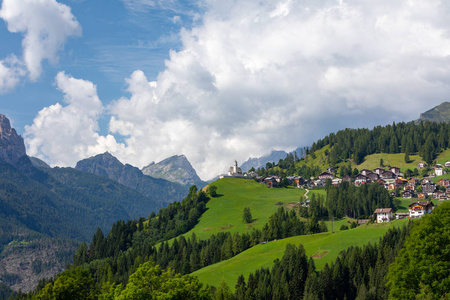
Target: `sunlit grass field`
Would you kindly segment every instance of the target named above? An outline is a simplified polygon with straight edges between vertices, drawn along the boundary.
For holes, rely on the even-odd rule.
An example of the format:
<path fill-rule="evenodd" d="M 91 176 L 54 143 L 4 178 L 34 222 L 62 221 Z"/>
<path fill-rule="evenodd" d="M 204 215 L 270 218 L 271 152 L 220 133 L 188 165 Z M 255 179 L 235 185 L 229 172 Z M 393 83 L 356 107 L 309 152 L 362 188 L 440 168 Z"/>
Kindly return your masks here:
<path fill-rule="evenodd" d="M 351 246 L 361 246 L 368 243 L 375 243 L 387 232 L 390 227 L 406 224 L 409 220 L 396 220 L 390 223 L 363 225 L 353 229 L 331 233 L 331 232 L 293 237 L 258 245 L 243 252 L 232 258 L 201 269 L 193 273 L 205 284 L 217 286 L 221 281 L 223 277 L 231 288 L 235 286 L 238 277 L 241 273 L 247 278 L 250 273 L 262 267 L 272 267 L 274 259 L 281 259 L 288 243 L 296 245 L 303 244 L 307 255 L 311 256 L 319 250 L 325 250 L 329 251 L 325 256 L 319 259 L 314 259 L 316 268 L 320 270 L 328 263 L 334 262 L 341 251 Z"/>
<path fill-rule="evenodd" d="M 253 228 L 262 228 L 269 218 L 279 207 L 289 203 L 297 203 L 301 195 L 305 194 L 305 190 L 293 188 L 267 188 L 264 184 L 260 184 L 251 179 L 229 178 L 223 178 L 213 183 L 217 188 L 217 192 L 220 197 L 212 198 L 207 204 L 208 210 L 203 214 L 198 223 L 192 230 L 184 235 L 189 238 L 194 231 L 198 239 L 207 239 L 213 234 L 226 231 L 243 233 L 249 231 Z M 251 224 L 242 223 L 244 207 L 250 207 L 253 220 Z M 282 203 L 277 205 L 278 202 Z"/>

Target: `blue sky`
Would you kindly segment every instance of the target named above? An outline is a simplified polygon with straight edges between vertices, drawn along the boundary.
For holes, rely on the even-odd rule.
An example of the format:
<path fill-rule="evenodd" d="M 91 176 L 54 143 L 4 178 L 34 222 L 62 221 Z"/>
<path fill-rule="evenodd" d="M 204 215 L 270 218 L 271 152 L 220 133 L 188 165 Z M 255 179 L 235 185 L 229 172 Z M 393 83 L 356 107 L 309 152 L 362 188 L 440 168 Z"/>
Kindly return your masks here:
<path fill-rule="evenodd" d="M 269 153 L 273 149 L 292 150 L 300 146 L 306 146 L 327 134 L 345 128 L 368 127 L 415 119 L 423 112 L 447 100 L 450 90 L 450 4 L 445 0 L 381 1 L 347 0 L 193 0 L 189 1 L 167 0 L 1 0 L 0 16 L 0 112 L 6 115 L 25 140 L 28 154 L 42 159 L 53 166 L 74 166 L 78 160 L 107 151 L 126 163 L 141 167 L 174 155 L 185 154 L 204 180 L 226 171 L 235 158 L 239 162 Z"/>
<path fill-rule="evenodd" d="M 63 70 L 75 77 L 90 80 L 97 85 L 98 93 L 104 103 L 120 98 L 126 88 L 124 78 L 137 69 L 143 70 L 149 78 L 154 79 L 164 68 L 164 60 L 169 58 L 169 49 L 179 49 L 181 45 L 178 35 L 181 27 L 190 27 L 196 14 L 201 13 L 201 7 L 192 2 L 174 3 L 167 1 L 166 5 L 161 5 L 156 2 L 152 5 L 139 4 L 138 0 L 133 7 L 133 2 L 114 0 L 97 0 L 93 1 L 79 0 L 57 1 L 68 6 L 80 25 L 82 32 L 81 36 L 76 36 L 68 38 L 63 51 L 58 51 L 59 62 L 53 65 L 44 60 L 43 65 L 45 70 L 36 82 L 31 82 L 24 78 L 20 84 L 10 92 L 0 95 L 2 112 L 12 120 L 18 132 L 23 133 L 25 125 L 30 125 L 39 110 L 46 106 L 56 103 L 61 100 L 61 94 L 54 86 L 54 77 L 59 71 Z M 23 35 L 19 33 L 10 33 L 3 21 L 0 27 L 0 40 L 3 41 L 0 50 L 0 57 L 5 57 L 13 53 L 20 57 L 22 51 L 21 46 Z M 108 130 L 103 125 L 102 130 Z"/>

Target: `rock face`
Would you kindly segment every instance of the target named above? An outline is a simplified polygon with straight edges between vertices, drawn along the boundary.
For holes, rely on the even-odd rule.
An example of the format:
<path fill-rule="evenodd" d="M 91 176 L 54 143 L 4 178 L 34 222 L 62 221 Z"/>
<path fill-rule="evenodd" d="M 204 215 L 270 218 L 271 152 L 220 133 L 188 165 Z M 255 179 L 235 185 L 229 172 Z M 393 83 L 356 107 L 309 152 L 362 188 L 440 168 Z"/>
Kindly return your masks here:
<path fill-rule="evenodd" d="M 420 119 L 416 121 L 422 121 L 443 122 L 449 122 L 450 120 L 450 102 L 444 102 L 439 105 L 425 112 L 420 115 Z"/>
<path fill-rule="evenodd" d="M 164 206 L 174 201 L 181 201 L 188 191 L 188 188 L 180 184 L 168 181 L 164 179 L 154 178 L 143 174 L 143 172 L 137 168 L 128 164 L 124 165 L 119 160 L 109 153 L 108 152 L 86 159 L 82 160 L 77 163 L 75 169 L 111 179 L 117 182 L 135 190 L 141 194 L 154 200 L 160 203 Z"/>
<path fill-rule="evenodd" d="M 175 155 L 164 160 L 156 164 L 152 163 L 141 170 L 145 175 L 152 176 L 152 177 L 165 179 L 172 182 L 176 182 L 185 185 L 191 185 L 196 184 L 200 188 L 204 186 L 205 184 L 199 177 L 194 169 L 188 160 L 185 155 Z"/>
<path fill-rule="evenodd" d="M 0 160 L 8 163 L 14 166 L 18 165 L 26 154 L 24 142 L 22 137 L 16 133 L 16 129 L 11 128 L 9 119 L 4 115 L 0 113 Z"/>

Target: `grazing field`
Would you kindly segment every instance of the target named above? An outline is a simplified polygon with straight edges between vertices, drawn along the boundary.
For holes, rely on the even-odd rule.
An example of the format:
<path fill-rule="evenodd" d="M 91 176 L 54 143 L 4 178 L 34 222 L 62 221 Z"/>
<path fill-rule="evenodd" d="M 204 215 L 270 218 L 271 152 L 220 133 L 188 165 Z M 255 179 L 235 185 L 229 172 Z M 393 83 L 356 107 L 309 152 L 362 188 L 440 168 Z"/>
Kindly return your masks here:
<path fill-rule="evenodd" d="M 316 268 L 320 270 L 328 263 L 334 262 L 341 251 L 351 246 L 361 246 L 365 244 L 377 242 L 387 231 L 391 227 L 406 224 L 409 220 L 395 220 L 395 221 L 383 224 L 367 224 L 353 229 L 331 233 L 331 232 L 293 237 L 258 245 L 243 252 L 232 258 L 201 269 L 193 273 L 204 283 L 218 287 L 223 277 L 229 286 L 233 289 L 239 275 L 243 274 L 247 279 L 249 274 L 262 267 L 271 267 L 274 260 L 283 256 L 285 248 L 288 243 L 296 245 L 303 244 L 307 255 L 312 256 L 318 252 L 323 250 L 328 251 L 325 256 L 319 259 L 314 259 Z"/>
<path fill-rule="evenodd" d="M 395 166 L 400 168 L 402 172 L 407 169 L 415 170 L 413 169 L 417 167 L 417 163 L 423 161 L 419 155 L 410 155 L 410 161 L 407 163 L 405 163 L 404 158 L 404 153 L 391 154 L 383 153 L 379 153 L 375 154 L 369 155 L 365 157 L 364 162 L 356 166 L 360 170 L 367 169 L 372 170 L 376 168 L 380 167 L 380 159 L 383 159 L 383 164 L 386 166 L 390 165 L 391 166 Z"/>
<path fill-rule="evenodd" d="M 436 159 L 436 163 L 444 165 L 445 163 L 445 162 L 450 160 L 450 148 L 443 151 Z"/>
<path fill-rule="evenodd" d="M 310 198 L 313 193 L 317 196 L 320 195 L 326 200 L 327 193 L 325 189 L 325 188 L 316 188 L 308 190 L 310 191 L 307 196 L 309 200 Z"/>
<path fill-rule="evenodd" d="M 184 235 L 189 238 L 194 231 L 198 239 L 207 239 L 213 234 L 226 231 L 243 233 L 249 231 L 253 228 L 262 228 L 272 214 L 282 205 L 289 203 L 298 203 L 301 194 L 302 196 L 306 190 L 293 188 L 268 188 L 264 185 L 249 179 L 231 178 L 223 178 L 213 183 L 217 188 L 218 197 L 212 198 L 207 204 L 208 210 L 203 214 L 198 223 L 192 230 Z M 243 211 L 245 207 L 250 207 L 253 222 L 249 224 L 244 224 L 242 220 L 243 216 Z M 277 205 L 278 201 L 282 203 Z"/>

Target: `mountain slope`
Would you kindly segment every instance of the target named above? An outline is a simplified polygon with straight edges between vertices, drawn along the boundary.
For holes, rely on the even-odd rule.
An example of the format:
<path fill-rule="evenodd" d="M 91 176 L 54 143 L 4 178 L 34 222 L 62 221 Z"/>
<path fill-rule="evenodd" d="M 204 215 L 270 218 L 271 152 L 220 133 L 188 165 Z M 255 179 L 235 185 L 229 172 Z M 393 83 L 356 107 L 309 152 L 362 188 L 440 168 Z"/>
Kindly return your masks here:
<path fill-rule="evenodd" d="M 35 168 L 26 153 L 23 140 L 10 125 L 9 121 L 4 115 L 0 115 L 0 282 L 6 283 L 14 289 L 26 291 L 34 288 L 41 278 L 52 276 L 64 269 L 65 265 L 69 262 L 80 241 L 89 239 L 98 227 L 107 232 L 115 221 L 141 217 L 159 209 L 161 205 L 144 196 L 136 191 L 109 179 L 69 168 L 50 168 L 40 160 L 33 161 L 42 168 Z"/>
<path fill-rule="evenodd" d="M 450 102 L 444 102 L 439 105 L 421 114 L 419 120 L 416 121 L 422 121 L 443 122 L 449 122 L 450 120 Z"/>
<path fill-rule="evenodd" d="M 79 161 L 76 166 L 75 169 L 111 179 L 130 188 L 135 190 L 142 195 L 149 197 L 155 201 L 160 203 L 161 207 L 166 205 L 174 201 L 180 201 L 187 192 L 189 188 L 180 184 L 168 181 L 164 179 L 154 178 L 143 174 L 141 170 L 128 164 L 124 165 L 116 158 L 107 152 Z"/>
<path fill-rule="evenodd" d="M 40 159 L 35 157 L 29 157 L 30 160 L 33 166 L 37 168 L 50 168 L 50 166 L 46 163 Z"/>
<path fill-rule="evenodd" d="M 196 185 L 200 188 L 206 185 L 198 176 L 195 170 L 187 159 L 185 155 L 175 155 L 164 160 L 156 164 L 152 163 L 142 169 L 143 174 L 156 178 L 160 178 L 165 179 L 172 182 L 176 182 L 185 185 Z"/>

